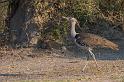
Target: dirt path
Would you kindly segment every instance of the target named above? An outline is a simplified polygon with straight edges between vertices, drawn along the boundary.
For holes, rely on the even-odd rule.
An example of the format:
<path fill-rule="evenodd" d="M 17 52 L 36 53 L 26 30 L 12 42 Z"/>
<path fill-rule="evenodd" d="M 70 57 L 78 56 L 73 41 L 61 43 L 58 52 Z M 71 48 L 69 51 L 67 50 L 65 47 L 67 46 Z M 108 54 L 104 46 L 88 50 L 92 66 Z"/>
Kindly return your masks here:
<path fill-rule="evenodd" d="M 69 81 L 68 82 L 73 82 L 71 81 L 78 82 L 97 82 L 95 81 L 102 82 L 124 82 L 124 66 L 123 53 L 122 54 L 121 51 L 123 52 L 123 48 L 119 52 L 118 54 L 114 53 L 115 56 L 114 57 L 119 54 L 121 57 L 121 53 L 122 55 L 122 59 L 117 59 L 116 57 L 116 61 L 113 57 L 109 58 L 112 60 L 108 60 L 104 58 L 105 57 L 101 55 L 101 60 L 98 55 L 98 57 L 96 57 L 100 60 L 98 60 L 99 70 L 97 68 L 94 63 L 94 61 L 90 60 L 88 65 L 84 71 L 83 70 L 84 66 L 86 62 L 85 58 L 82 58 L 84 57 L 78 55 L 76 56 L 71 56 L 73 55 L 68 56 L 61 53 L 59 54 L 45 50 L 39 50 L 33 51 L 35 50 L 29 49 L 11 50 L 5 50 L 0 51 L 0 82 L 4 81 L 13 82 L 15 79 L 17 82 L 21 82 L 21 80 L 37 80 L 33 82 L 36 82 L 42 80 L 54 80 L 57 82 L 61 80 L 64 80 L 60 82 L 67 82 L 67 79 L 69 79 Z M 107 56 L 107 54 L 103 54 L 102 52 L 100 53 Z M 45 82 L 47 81 L 42 81 Z M 107 51 L 106 53 L 108 53 Z M 111 56 L 113 56 L 112 54 Z"/>
<path fill-rule="evenodd" d="M 66 79 L 71 78 L 69 79 L 76 78 L 84 78 L 84 80 L 93 80 L 97 78 L 97 79 L 114 80 L 119 80 L 117 79 L 123 80 L 124 74 L 124 62 L 123 60 L 111 61 L 98 61 L 98 63 L 100 66 L 100 71 L 98 71 L 93 61 L 89 61 L 89 64 L 87 68 L 83 72 L 83 68 L 86 61 L 78 58 L 67 59 L 63 58 L 47 57 L 43 57 L 39 58 L 30 58 L 27 60 L 23 59 L 25 60 L 9 61 L 7 62 L 3 61 L 1 66 L 0 69 L 0 80 L 16 80 L 37 79 Z"/>

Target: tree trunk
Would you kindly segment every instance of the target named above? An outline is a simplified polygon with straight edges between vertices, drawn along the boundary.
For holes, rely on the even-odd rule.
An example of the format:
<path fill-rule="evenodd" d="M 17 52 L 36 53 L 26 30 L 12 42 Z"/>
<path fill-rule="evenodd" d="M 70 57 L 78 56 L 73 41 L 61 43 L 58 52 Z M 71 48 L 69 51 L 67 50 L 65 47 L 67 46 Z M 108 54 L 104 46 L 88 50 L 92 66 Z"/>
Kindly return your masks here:
<path fill-rule="evenodd" d="M 64 3 L 63 6 L 60 1 L 59 3 L 59 0 L 26 0 L 13 0 L 13 3 L 10 4 L 11 9 L 9 10 L 8 11 L 12 12 L 8 14 L 8 24 L 10 35 L 10 43 L 12 46 L 13 47 L 24 47 L 33 46 L 38 43 L 37 42 L 39 38 L 39 37 L 47 41 L 41 41 L 47 43 L 50 41 L 47 39 L 53 39 L 54 36 L 58 36 L 58 35 L 55 29 L 59 29 L 60 30 L 62 28 L 59 28 L 60 20 L 60 13 L 57 12 L 63 9 L 61 9 L 64 5 L 65 7 Z"/>
<path fill-rule="evenodd" d="M 38 16 L 35 8 L 33 4 L 34 4 L 35 0 L 20 0 L 16 3 L 15 3 L 17 8 L 12 10 L 13 11 L 10 11 L 15 13 L 11 13 L 10 26 L 11 33 L 11 37 L 10 39 L 12 40 L 10 40 L 13 47 L 26 47 L 31 46 L 37 43 L 38 38 L 37 35 L 39 35 L 38 32 L 40 28 L 38 28 L 40 23 L 40 27 L 43 27 L 41 26 L 43 23 L 42 19 L 41 21 L 42 17 L 40 15 L 38 20 Z M 47 16 L 46 17 L 47 19 Z"/>

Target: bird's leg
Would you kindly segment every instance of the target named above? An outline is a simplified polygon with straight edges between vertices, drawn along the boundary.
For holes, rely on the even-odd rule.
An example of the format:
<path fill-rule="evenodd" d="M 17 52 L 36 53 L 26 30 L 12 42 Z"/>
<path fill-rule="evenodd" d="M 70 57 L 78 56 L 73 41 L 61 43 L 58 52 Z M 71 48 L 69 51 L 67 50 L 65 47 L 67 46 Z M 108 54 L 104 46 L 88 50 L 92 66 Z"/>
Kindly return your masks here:
<path fill-rule="evenodd" d="M 88 48 L 88 50 L 93 58 L 95 62 L 96 66 L 96 68 L 97 66 L 99 71 L 99 67 L 96 60 L 94 53 L 93 53 L 91 48 Z M 87 66 L 89 61 L 87 60 L 89 59 L 88 57 L 85 65 L 83 69 L 83 72 L 85 70 L 86 66 Z"/>
<path fill-rule="evenodd" d="M 98 67 L 98 66 L 94 53 L 93 53 L 91 48 L 88 49 L 88 50 L 93 58 L 95 62 L 97 67 Z"/>
<path fill-rule="evenodd" d="M 85 65 L 83 68 L 83 72 L 84 71 L 88 64 L 88 57 Z"/>

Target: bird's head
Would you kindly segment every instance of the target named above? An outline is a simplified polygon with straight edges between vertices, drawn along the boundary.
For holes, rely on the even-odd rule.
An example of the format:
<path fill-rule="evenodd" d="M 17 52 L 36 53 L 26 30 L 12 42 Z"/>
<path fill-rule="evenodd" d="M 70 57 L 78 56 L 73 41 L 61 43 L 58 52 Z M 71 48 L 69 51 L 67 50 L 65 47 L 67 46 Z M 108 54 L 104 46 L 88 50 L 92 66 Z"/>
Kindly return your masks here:
<path fill-rule="evenodd" d="M 78 25 L 78 27 L 80 27 L 79 23 L 76 18 L 72 17 L 68 17 L 62 16 L 63 19 L 65 19 L 70 23 L 74 23 Z"/>

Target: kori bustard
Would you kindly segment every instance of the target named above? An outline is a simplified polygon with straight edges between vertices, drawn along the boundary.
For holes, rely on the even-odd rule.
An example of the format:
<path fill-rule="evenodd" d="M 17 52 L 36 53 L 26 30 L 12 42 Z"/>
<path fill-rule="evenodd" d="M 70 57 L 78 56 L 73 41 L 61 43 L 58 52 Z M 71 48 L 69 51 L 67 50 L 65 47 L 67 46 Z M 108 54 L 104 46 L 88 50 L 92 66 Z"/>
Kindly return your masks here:
<path fill-rule="evenodd" d="M 110 48 L 114 50 L 119 50 L 118 45 L 104 38 L 94 34 L 82 32 L 83 33 L 77 33 L 75 30 L 76 24 L 80 27 L 79 23 L 78 23 L 77 19 L 76 19 L 72 17 L 66 17 L 62 16 L 62 18 L 66 19 L 70 24 L 71 30 L 70 29 L 71 33 L 71 36 L 73 39 L 76 45 L 80 47 L 81 48 L 85 49 L 85 50 L 89 51 L 90 55 L 92 56 L 95 61 L 96 65 L 98 66 L 94 53 L 92 51 L 94 48 L 100 46 L 98 47 L 103 47 Z M 87 64 L 86 64 L 84 68 L 85 68 Z"/>

